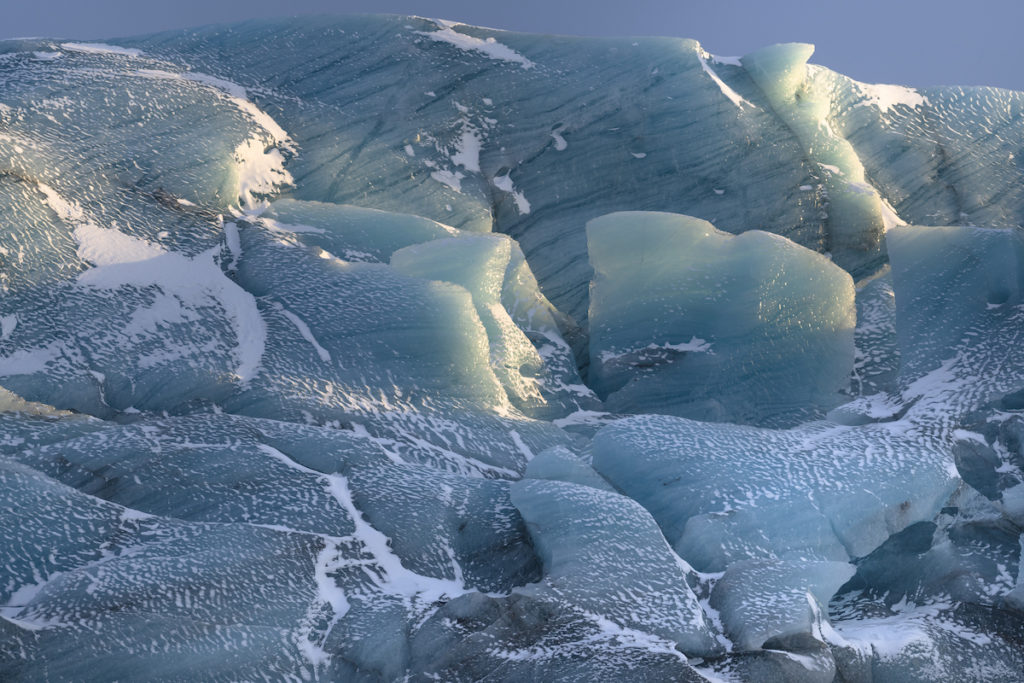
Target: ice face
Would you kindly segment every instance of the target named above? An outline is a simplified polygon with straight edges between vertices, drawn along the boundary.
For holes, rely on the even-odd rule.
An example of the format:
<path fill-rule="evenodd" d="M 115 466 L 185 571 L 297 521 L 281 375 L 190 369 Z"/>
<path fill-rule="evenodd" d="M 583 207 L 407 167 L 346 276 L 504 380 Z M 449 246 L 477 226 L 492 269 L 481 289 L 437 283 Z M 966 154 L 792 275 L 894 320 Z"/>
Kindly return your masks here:
<path fill-rule="evenodd" d="M 863 166 L 850 142 L 833 130 L 828 118 L 831 99 L 826 89 L 810 79 L 806 63 L 815 50 L 813 45 L 795 43 L 771 46 L 745 56 L 741 61 L 746 70 L 761 89 L 768 101 L 802 146 L 806 157 L 820 168 L 823 192 L 827 195 L 829 203 L 827 226 L 830 249 L 841 266 L 855 273 L 870 271 L 871 264 L 878 259 L 884 225 L 883 208 L 876 190 L 867 183 Z"/>
<path fill-rule="evenodd" d="M 992 331 L 1015 328 L 1024 282 L 1024 244 L 1018 231 L 1006 229 L 988 230 L 961 227 L 909 228 L 895 228 L 888 236 L 889 250 L 893 264 L 894 285 L 902 294 L 897 300 L 897 338 L 900 344 L 903 381 L 911 382 L 934 370 L 944 361 L 962 350 L 980 355 L 996 344 Z M 1001 349 L 1010 365 L 1015 365 L 1015 349 L 1011 346 Z M 983 334 L 990 338 L 971 345 L 965 340 Z M 942 307 L 935 295 L 941 291 L 947 304 Z M 933 323 L 945 319 L 944 324 L 938 326 Z M 978 363 L 981 358 L 965 361 Z"/>
<path fill-rule="evenodd" d="M 1021 357 L 1022 94 L 983 88 L 909 88 L 861 83 L 809 63 L 811 45 L 772 46 L 738 59 L 713 56 L 693 40 L 533 37 L 417 17 L 344 17 L 250 22 L 99 43 L 38 39 L 0 42 L 0 550 L 0 679 L 408 680 L 1020 680 L 1024 501 L 1024 361 Z"/>
<path fill-rule="evenodd" d="M 591 286 L 590 329 L 590 378 L 610 408 L 624 412 L 660 412 L 704 419 L 779 426 L 791 425 L 840 403 L 853 364 L 854 288 L 849 275 L 823 257 L 774 235 L 753 230 L 736 237 L 719 231 L 705 221 L 673 214 L 626 212 L 594 219 L 587 227 L 591 263 L 595 273 Z"/>

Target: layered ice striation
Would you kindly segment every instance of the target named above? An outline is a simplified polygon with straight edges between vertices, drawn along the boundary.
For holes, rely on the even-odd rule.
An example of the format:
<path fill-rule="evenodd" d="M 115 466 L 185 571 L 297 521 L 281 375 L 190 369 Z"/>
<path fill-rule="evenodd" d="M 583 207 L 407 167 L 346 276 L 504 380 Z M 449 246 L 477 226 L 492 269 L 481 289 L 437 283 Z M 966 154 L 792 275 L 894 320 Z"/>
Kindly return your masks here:
<path fill-rule="evenodd" d="M 244 22 L 100 43 L 30 39 L 0 41 L 0 680 L 553 680 L 1018 681 L 1024 666 L 1024 359 L 1022 355 L 1024 94 L 987 88 L 914 88 L 860 83 L 810 63 L 812 45 L 774 45 L 741 57 L 715 57 L 691 39 L 534 37 L 419 17 L 376 16 Z"/>

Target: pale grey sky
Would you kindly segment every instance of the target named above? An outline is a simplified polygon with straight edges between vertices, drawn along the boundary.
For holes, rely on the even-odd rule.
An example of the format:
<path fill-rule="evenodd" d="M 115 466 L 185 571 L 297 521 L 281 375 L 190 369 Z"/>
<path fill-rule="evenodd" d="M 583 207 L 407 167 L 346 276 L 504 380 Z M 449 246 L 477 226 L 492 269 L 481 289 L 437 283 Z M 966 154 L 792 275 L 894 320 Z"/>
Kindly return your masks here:
<path fill-rule="evenodd" d="M 663 35 L 696 38 L 711 52 L 724 55 L 742 54 L 771 43 L 792 41 L 813 42 L 818 48 L 812 60 L 863 81 L 898 83 L 916 86 L 947 84 L 1000 86 L 1024 90 L 1024 3 L 1019 0 L 798 0 L 439 0 L 20 0 L 4 4 L 0 37 L 35 36 L 99 39 L 238 20 L 306 14 L 393 13 L 445 18 L 509 30 L 585 35 Z"/>

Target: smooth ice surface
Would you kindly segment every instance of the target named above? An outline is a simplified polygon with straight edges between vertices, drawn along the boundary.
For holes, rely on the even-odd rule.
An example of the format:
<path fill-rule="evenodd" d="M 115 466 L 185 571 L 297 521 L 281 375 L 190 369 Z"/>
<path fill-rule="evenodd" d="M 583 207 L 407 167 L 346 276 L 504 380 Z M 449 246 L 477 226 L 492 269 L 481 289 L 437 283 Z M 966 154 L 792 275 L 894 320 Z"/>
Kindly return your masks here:
<path fill-rule="evenodd" d="M 734 237 L 701 220 L 672 214 L 627 212 L 597 218 L 587 225 L 590 258 L 595 272 L 591 287 L 590 378 L 609 407 L 625 412 L 659 412 L 711 420 L 782 426 L 791 425 L 839 403 L 853 365 L 854 289 L 850 276 L 821 256 L 780 237 L 755 230 Z"/>
<path fill-rule="evenodd" d="M 475 308 L 487 334 L 490 347 L 490 365 L 513 405 L 526 414 L 534 416 L 562 417 L 573 408 L 579 409 L 581 400 L 588 407 L 597 405 L 592 391 L 583 385 L 572 362 L 572 356 L 551 316 L 550 306 L 529 281 L 517 282 L 516 269 L 522 267 L 523 257 L 510 239 L 495 234 L 443 239 L 406 247 L 391 255 L 390 265 L 400 272 L 416 277 L 446 281 L 465 287 L 472 295 Z M 543 344 L 540 349 L 535 348 L 522 328 L 530 329 Z M 517 315 L 519 326 L 509 313 Z M 505 309 L 508 301 L 512 310 Z"/>
<path fill-rule="evenodd" d="M 877 261 L 884 227 L 883 207 L 877 192 L 866 180 L 865 171 L 853 146 L 834 131 L 828 117 L 831 99 L 811 82 L 806 63 L 814 51 L 814 45 L 793 43 L 767 47 L 743 57 L 741 63 L 763 92 L 780 119 L 789 127 L 803 148 L 807 159 L 819 167 L 822 174 L 822 190 L 828 198 L 828 248 L 843 267 L 854 272 L 870 271 L 871 264 Z"/>

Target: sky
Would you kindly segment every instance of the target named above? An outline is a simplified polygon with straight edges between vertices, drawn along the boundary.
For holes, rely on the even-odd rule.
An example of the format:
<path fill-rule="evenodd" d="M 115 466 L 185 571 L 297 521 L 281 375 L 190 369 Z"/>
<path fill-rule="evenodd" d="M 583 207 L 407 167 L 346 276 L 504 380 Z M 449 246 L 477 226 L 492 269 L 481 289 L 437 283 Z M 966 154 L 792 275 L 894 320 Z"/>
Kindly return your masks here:
<path fill-rule="evenodd" d="M 897 83 L 912 86 L 947 85 L 987 85 L 1024 90 L 1024 0 L 649 0 L 39 0 L 13 0 L 0 11 L 0 38 L 29 36 L 101 39 L 248 19 L 313 14 L 376 13 L 409 14 L 453 20 L 507 30 L 554 34 L 635 36 L 658 35 L 698 39 L 711 53 L 727 56 L 741 55 L 769 44 L 796 41 L 814 43 L 817 47 L 813 61 L 865 82 Z"/>

